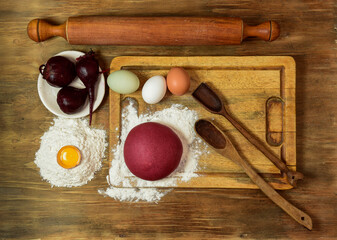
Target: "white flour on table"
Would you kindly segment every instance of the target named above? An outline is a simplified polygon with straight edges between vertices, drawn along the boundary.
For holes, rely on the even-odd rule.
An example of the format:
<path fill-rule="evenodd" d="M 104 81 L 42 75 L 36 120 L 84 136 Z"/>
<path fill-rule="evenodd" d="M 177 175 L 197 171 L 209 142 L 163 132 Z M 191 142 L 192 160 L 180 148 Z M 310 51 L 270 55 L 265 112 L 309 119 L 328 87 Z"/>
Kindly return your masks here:
<path fill-rule="evenodd" d="M 62 187 L 77 187 L 85 184 L 93 178 L 96 171 L 100 170 L 102 165 L 101 161 L 104 156 L 105 150 L 107 146 L 106 135 L 106 131 L 89 127 L 87 119 L 78 119 L 54 118 L 54 124 L 41 138 L 41 143 L 40 148 L 36 153 L 35 163 L 40 169 L 40 173 L 43 179 L 50 183 L 53 188 L 53 186 Z M 57 153 L 65 145 L 72 145 L 77 147 L 81 153 L 81 161 L 79 165 L 71 169 L 66 169 L 60 166 L 57 162 Z"/>
<path fill-rule="evenodd" d="M 161 189 L 158 187 L 172 187 L 177 186 L 177 180 L 188 182 L 191 178 L 197 177 L 198 161 L 201 155 L 207 152 L 207 145 L 197 137 L 194 129 L 194 125 L 198 118 L 197 112 L 189 109 L 179 104 L 174 104 L 169 108 L 149 114 L 143 114 L 138 116 L 137 111 L 134 105 L 134 101 L 130 101 L 130 104 L 122 109 L 122 126 L 120 139 L 120 143 L 113 148 L 113 157 L 107 180 L 110 186 L 105 190 L 99 190 L 99 193 L 113 198 L 120 201 L 141 201 L 156 202 L 173 189 Z M 127 167 L 124 161 L 124 144 L 127 136 L 131 129 L 142 123 L 151 121 L 163 124 L 173 129 L 181 139 L 183 144 L 183 153 L 181 161 L 177 169 L 166 178 L 156 181 L 147 181 L 133 176 Z"/>

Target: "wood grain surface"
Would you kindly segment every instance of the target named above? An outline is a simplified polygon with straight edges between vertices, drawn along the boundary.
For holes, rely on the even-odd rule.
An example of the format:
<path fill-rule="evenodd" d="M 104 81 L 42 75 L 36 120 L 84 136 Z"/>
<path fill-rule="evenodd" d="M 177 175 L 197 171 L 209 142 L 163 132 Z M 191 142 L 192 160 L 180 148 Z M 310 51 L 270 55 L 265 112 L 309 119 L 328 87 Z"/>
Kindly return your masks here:
<path fill-rule="evenodd" d="M 199 0 L 161 1 L 152 0 L 126 1 L 64 1 L 32 0 L 2 1 L 0 3 L 0 110 L 1 114 L 0 129 L 1 162 L 0 169 L 0 239 L 232 239 L 337 239 L 337 111 L 336 13 L 336 4 L 334 0 L 320 1 L 280 1 L 272 0 L 255 1 L 251 0 L 232 2 L 216 0 L 203 1 Z M 37 92 L 38 67 L 54 54 L 66 50 L 88 51 L 91 47 L 97 52 L 102 68 L 107 68 L 113 57 L 124 55 L 201 56 L 289 55 L 294 57 L 296 62 L 297 146 L 297 169 L 305 175 L 305 179 L 294 189 L 279 192 L 282 196 L 312 217 L 314 229 L 310 232 L 295 222 L 258 190 L 234 189 L 181 189 L 171 192 L 158 203 L 123 203 L 98 195 L 97 189 L 107 187 L 108 161 L 104 160 L 104 167 L 88 185 L 76 188 L 51 188 L 48 183 L 41 181 L 38 168 L 33 164 L 35 153 L 39 149 L 41 135 L 49 128 L 54 117 L 40 102 Z M 276 41 L 269 43 L 262 41 L 247 41 L 238 46 L 187 46 L 183 47 L 147 46 L 72 46 L 60 38 L 36 44 L 26 34 L 27 23 L 34 18 L 45 18 L 60 25 L 69 17 L 80 15 L 152 16 L 182 16 L 241 17 L 247 23 L 253 25 L 269 20 L 276 20 L 281 26 L 281 35 Z M 108 129 L 108 94 L 94 116 L 94 126 Z"/>
<path fill-rule="evenodd" d="M 210 84 L 215 91 L 220 94 L 222 100 L 227 106 L 231 115 L 240 121 L 263 145 L 274 156 L 284 161 L 289 168 L 296 170 L 296 129 L 295 106 L 295 63 L 293 58 L 288 56 L 278 56 L 274 57 L 266 56 L 234 57 L 199 56 L 191 57 L 126 56 L 113 59 L 110 66 L 110 73 L 122 69 L 132 71 L 140 78 L 140 89 L 134 93 L 121 95 L 111 90 L 109 92 L 110 120 L 110 136 L 109 143 L 111 147 L 118 144 L 121 133 L 121 126 L 128 117 L 122 118 L 120 106 L 127 105 L 130 98 L 134 100 L 139 114 L 152 113 L 169 107 L 173 104 L 182 104 L 192 110 L 196 111 L 200 118 L 214 119 L 227 132 L 232 136 L 235 141 L 240 153 L 248 159 L 259 173 L 263 173 L 268 178 L 268 182 L 276 189 L 288 189 L 292 188 L 286 176 L 282 176 L 280 170 L 260 151 L 255 147 L 224 117 L 210 113 L 191 96 L 192 92 L 203 82 Z M 193 188 L 258 188 L 245 174 L 239 166 L 228 159 L 222 159 L 214 150 L 207 154 L 202 155 L 199 160 L 199 177 L 187 182 L 178 181 L 178 187 Z M 165 97 L 160 103 L 153 105 L 146 104 L 142 98 L 142 88 L 146 80 L 153 76 L 159 75 L 166 76 L 171 67 L 183 67 L 191 77 L 191 86 L 188 92 L 182 96 L 177 96 L 167 93 Z M 268 146 L 266 139 L 266 104 L 268 99 L 273 96 L 282 98 L 285 104 L 284 119 L 284 127 L 285 142 L 281 147 Z M 114 157 L 112 152 L 109 159 Z M 130 176 L 131 180 L 136 177 Z M 278 118 L 282 120 L 282 116 Z"/>

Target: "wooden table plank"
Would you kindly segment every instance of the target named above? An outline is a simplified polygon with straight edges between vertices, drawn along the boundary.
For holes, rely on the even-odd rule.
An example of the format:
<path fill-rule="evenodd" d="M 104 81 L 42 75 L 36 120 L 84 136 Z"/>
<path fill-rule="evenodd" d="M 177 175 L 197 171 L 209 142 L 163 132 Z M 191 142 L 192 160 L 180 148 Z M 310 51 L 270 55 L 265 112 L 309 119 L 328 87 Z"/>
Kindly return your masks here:
<path fill-rule="evenodd" d="M 336 79 L 337 73 L 336 50 L 336 16 L 335 1 L 302 1 L 252 0 L 232 2 L 218 0 L 144 1 L 123 1 L 119 0 L 101 1 L 60 0 L 2 1 L 0 19 L 0 138 L 1 154 L 0 177 L 0 239 L 67 239 L 72 238 L 95 239 L 298 239 L 337 239 L 337 180 L 337 122 L 337 90 Z M 91 47 L 98 53 L 102 68 L 107 68 L 113 57 L 122 55 L 199 56 L 289 55 L 294 57 L 296 62 L 297 152 L 297 169 L 307 177 L 295 189 L 280 192 L 283 196 L 312 217 L 314 226 L 311 232 L 301 227 L 268 199 L 259 190 L 220 189 L 179 189 L 165 196 L 159 204 L 149 203 L 122 203 L 97 195 L 97 189 L 107 187 L 105 176 L 108 172 L 108 161 L 104 160 L 104 167 L 89 184 L 78 188 L 51 188 L 46 182 L 42 182 L 37 168 L 33 162 L 35 153 L 39 147 L 39 139 L 48 128 L 54 116 L 46 110 L 38 98 L 37 86 L 38 67 L 54 54 L 66 50 L 88 51 Z M 142 16 L 241 16 L 248 24 L 256 24 L 271 19 L 277 21 L 281 27 L 281 34 L 279 39 L 271 43 L 249 40 L 238 46 L 194 46 L 176 47 L 112 46 L 72 46 L 60 38 L 41 43 L 34 43 L 26 36 L 26 26 L 32 18 L 46 18 L 60 24 L 69 16 L 91 15 Z M 108 99 L 106 95 L 101 107 L 94 113 L 94 125 L 108 129 Z"/>

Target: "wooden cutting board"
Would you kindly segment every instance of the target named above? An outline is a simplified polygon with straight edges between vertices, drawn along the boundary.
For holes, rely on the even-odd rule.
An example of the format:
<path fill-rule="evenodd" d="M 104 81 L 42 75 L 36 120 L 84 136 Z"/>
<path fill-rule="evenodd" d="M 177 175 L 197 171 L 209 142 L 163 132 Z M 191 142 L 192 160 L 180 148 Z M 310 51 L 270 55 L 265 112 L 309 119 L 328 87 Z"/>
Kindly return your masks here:
<path fill-rule="evenodd" d="M 213 120 L 225 131 L 230 135 L 241 156 L 247 159 L 260 174 L 276 189 L 288 189 L 292 187 L 273 164 L 260 152 L 253 146 L 223 117 L 209 113 L 192 98 L 191 94 L 201 82 L 206 82 L 221 96 L 223 101 L 227 103 L 230 113 L 288 165 L 290 169 L 296 170 L 296 123 L 295 100 L 295 63 L 293 57 L 280 56 L 219 57 L 146 57 L 125 56 L 112 59 L 110 68 L 111 72 L 122 69 L 132 71 L 139 77 L 141 84 L 137 92 L 125 95 L 121 95 L 110 90 L 109 94 L 110 108 L 110 134 L 109 143 L 111 148 L 117 144 L 121 126 L 121 108 L 123 100 L 127 97 L 133 97 L 139 104 L 139 113 L 157 111 L 171 106 L 171 104 L 178 103 L 186 106 L 190 109 L 197 111 L 200 117 Z M 229 160 L 219 155 L 211 149 L 210 154 L 202 156 L 199 161 L 200 177 L 194 178 L 187 182 L 179 182 L 177 187 L 188 188 L 257 188 L 238 166 Z M 161 75 L 166 76 L 169 70 L 176 65 L 185 68 L 191 77 L 191 84 L 190 91 L 185 96 L 174 96 L 168 93 L 160 104 L 148 105 L 142 100 L 141 91 L 143 85 L 147 79 L 155 75 Z M 114 156 L 110 152 L 109 160 Z"/>

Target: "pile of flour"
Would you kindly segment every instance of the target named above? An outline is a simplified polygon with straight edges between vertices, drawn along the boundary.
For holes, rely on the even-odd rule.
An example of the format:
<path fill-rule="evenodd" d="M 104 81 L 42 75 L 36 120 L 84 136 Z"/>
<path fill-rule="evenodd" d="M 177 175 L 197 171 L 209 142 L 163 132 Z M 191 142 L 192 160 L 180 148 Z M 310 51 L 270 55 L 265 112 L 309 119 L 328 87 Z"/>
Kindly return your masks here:
<path fill-rule="evenodd" d="M 196 136 L 194 129 L 194 125 L 198 117 L 196 111 L 191 110 L 179 104 L 174 104 L 169 108 L 149 114 L 143 114 L 138 116 L 134 101 L 130 100 L 129 105 L 122 109 L 122 126 L 120 139 L 120 143 L 112 149 L 113 157 L 107 180 L 110 186 L 107 190 L 99 190 L 99 193 L 113 198 L 120 201 L 140 201 L 157 202 L 172 189 L 160 189 L 160 187 L 173 187 L 177 185 L 178 180 L 183 181 L 189 181 L 190 179 L 199 176 L 195 173 L 198 169 L 198 160 L 203 153 L 207 153 L 207 145 Z M 126 138 L 131 129 L 142 123 L 151 121 L 161 123 L 173 129 L 180 138 L 183 144 L 183 154 L 180 164 L 176 170 L 166 178 L 156 181 L 147 181 L 136 177 L 130 172 L 125 163 L 123 149 Z"/>
<path fill-rule="evenodd" d="M 63 187 L 74 187 L 84 185 L 93 178 L 96 171 L 100 170 L 102 165 L 101 161 L 104 156 L 105 150 L 107 146 L 106 133 L 104 130 L 90 128 L 86 119 L 76 119 L 56 118 L 53 125 L 49 129 L 41 138 L 41 143 L 40 148 L 36 153 L 35 163 L 40 169 L 40 173 L 43 179 L 50 183 L 52 186 Z M 79 165 L 71 169 L 65 169 L 57 164 L 57 153 L 65 145 L 72 145 L 77 147 L 81 153 L 81 161 Z"/>

